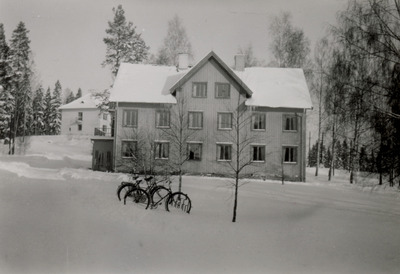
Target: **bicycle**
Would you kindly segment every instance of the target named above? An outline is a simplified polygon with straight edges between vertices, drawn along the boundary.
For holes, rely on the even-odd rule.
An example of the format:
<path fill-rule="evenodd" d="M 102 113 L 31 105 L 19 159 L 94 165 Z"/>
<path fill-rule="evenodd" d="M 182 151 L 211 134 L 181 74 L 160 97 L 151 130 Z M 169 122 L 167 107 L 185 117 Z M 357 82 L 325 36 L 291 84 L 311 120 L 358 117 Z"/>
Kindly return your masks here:
<path fill-rule="evenodd" d="M 165 206 L 166 211 L 171 212 L 171 211 L 176 212 L 182 211 L 189 214 L 192 206 L 191 201 L 188 195 L 184 193 L 180 192 L 174 192 L 169 196 Z"/>
<path fill-rule="evenodd" d="M 121 193 L 123 193 L 124 201 L 125 205 L 128 198 L 132 197 L 134 203 L 137 203 L 137 196 L 143 192 L 136 190 L 140 189 L 148 194 L 148 199 L 152 209 L 156 208 L 164 202 L 168 198 L 171 193 L 171 189 L 170 187 L 171 181 L 168 179 L 164 179 L 159 181 L 153 180 L 153 176 L 146 177 L 144 180 L 147 184 L 147 188 L 143 188 L 139 185 L 144 179 L 138 180 L 139 175 L 132 178 L 137 181 L 134 183 L 127 183 L 121 184 L 117 192 L 118 198 L 121 199 Z M 168 184 L 168 188 L 159 184 L 159 183 Z M 147 204 L 146 209 L 149 208 Z"/>

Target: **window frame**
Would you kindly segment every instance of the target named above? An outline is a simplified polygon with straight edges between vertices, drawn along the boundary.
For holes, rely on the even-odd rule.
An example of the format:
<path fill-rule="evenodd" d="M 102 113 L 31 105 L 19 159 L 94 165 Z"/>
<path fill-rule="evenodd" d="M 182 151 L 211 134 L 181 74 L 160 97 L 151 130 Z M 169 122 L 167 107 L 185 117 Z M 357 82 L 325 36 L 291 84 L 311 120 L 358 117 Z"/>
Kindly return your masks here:
<path fill-rule="evenodd" d="M 266 131 L 266 113 L 260 112 L 255 112 L 257 113 L 253 113 L 251 119 L 251 130 L 254 131 Z M 255 122 L 255 120 L 257 116 L 262 116 L 263 118 L 263 127 L 265 128 L 254 128 Z"/>
<path fill-rule="evenodd" d="M 107 120 L 108 118 L 108 113 L 103 113 L 103 120 Z"/>
<path fill-rule="evenodd" d="M 201 161 L 202 159 L 202 149 L 203 143 L 201 142 L 189 141 L 191 142 L 187 142 L 187 157 L 188 161 Z M 199 146 L 199 153 L 200 155 L 198 159 L 195 158 L 193 159 L 190 158 L 190 146 L 194 146 L 195 145 Z"/>
<path fill-rule="evenodd" d="M 207 98 L 208 84 L 208 82 L 192 82 L 192 98 Z M 201 87 L 199 86 L 203 86 L 205 87 L 204 94 L 203 96 L 198 96 L 199 90 L 198 92 L 198 87 Z M 195 91 L 195 86 L 196 88 L 196 94 Z"/>
<path fill-rule="evenodd" d="M 233 113 L 231 112 L 217 112 L 217 130 L 232 130 L 233 128 Z M 220 124 L 221 117 L 220 119 L 220 116 L 226 114 L 224 115 L 229 114 L 230 116 L 230 128 L 223 128 L 219 126 L 223 124 Z"/>
<path fill-rule="evenodd" d="M 231 90 L 231 86 L 230 83 L 219 82 L 215 82 L 215 98 L 218 99 L 230 99 Z M 226 96 L 218 96 L 218 87 L 220 86 L 228 86 L 228 95 Z"/>
<path fill-rule="evenodd" d="M 203 115 L 203 111 L 188 111 L 188 128 L 191 129 L 203 129 L 204 124 Z M 191 120 L 190 118 L 191 114 L 201 114 L 201 127 L 197 127 L 191 126 L 190 122 Z"/>
<path fill-rule="evenodd" d="M 155 146 L 154 157 L 156 160 L 167 160 L 169 159 L 170 147 L 170 142 L 168 141 L 156 141 L 154 142 Z M 164 152 L 164 145 L 166 145 L 168 146 L 167 153 L 168 153 L 167 157 L 159 157 L 161 151 Z M 159 148 L 160 145 L 160 150 Z"/>
<path fill-rule="evenodd" d="M 266 145 L 264 144 L 251 144 L 250 146 L 251 148 L 251 152 L 250 150 L 251 156 L 251 161 L 255 163 L 264 163 L 266 160 Z M 254 149 L 256 148 L 261 148 L 263 149 L 262 160 L 257 159 L 256 161 L 254 158 Z"/>
<path fill-rule="evenodd" d="M 232 160 L 232 154 L 233 144 L 231 143 L 217 143 L 216 146 L 216 158 L 218 162 L 231 162 Z M 222 159 L 220 158 L 221 152 L 222 151 L 218 149 L 220 146 L 222 150 L 222 147 L 228 147 L 230 150 L 229 154 L 230 158 L 228 159 Z M 225 155 L 225 152 L 224 153 Z"/>
<path fill-rule="evenodd" d="M 78 131 L 82 131 L 83 127 L 81 123 L 79 124 L 78 125 Z"/>
<path fill-rule="evenodd" d="M 138 144 L 137 140 L 133 140 L 123 139 L 125 140 L 121 140 L 121 158 L 124 159 L 131 159 L 135 158 L 135 153 L 136 155 L 138 147 L 137 149 Z M 131 153 L 131 156 L 126 156 L 127 153 L 124 153 L 127 151 L 124 151 L 124 144 L 128 144 L 129 143 L 134 143 L 134 149 Z"/>
<path fill-rule="evenodd" d="M 122 118 L 122 127 L 135 128 L 139 127 L 138 126 L 138 109 L 123 109 Z M 134 118 L 134 124 L 127 124 L 126 118 L 128 114 L 125 113 L 131 113 L 129 112 L 135 113 Z"/>
<path fill-rule="evenodd" d="M 169 110 L 162 109 L 158 109 L 157 111 L 156 109 L 155 123 L 156 121 L 156 128 L 170 128 L 170 119 L 171 115 Z M 167 124 L 169 125 L 160 125 L 160 123 L 159 123 L 161 120 L 162 114 L 164 114 L 167 113 Z"/>
<path fill-rule="evenodd" d="M 83 121 L 83 112 L 78 112 L 78 119 L 76 120 L 80 121 Z"/>
<path fill-rule="evenodd" d="M 293 114 L 283 114 L 282 127 L 283 131 L 286 132 L 298 132 L 299 120 L 297 115 Z M 294 119 L 295 123 L 294 125 L 295 129 L 286 129 L 287 121 L 289 119 Z M 293 124 L 289 122 L 289 128 L 291 124 L 292 125 Z"/>
<path fill-rule="evenodd" d="M 289 145 L 286 145 L 282 146 L 282 162 L 285 164 L 297 164 L 298 162 L 298 146 Z M 289 161 L 286 161 L 286 152 L 288 149 L 288 153 Z"/>

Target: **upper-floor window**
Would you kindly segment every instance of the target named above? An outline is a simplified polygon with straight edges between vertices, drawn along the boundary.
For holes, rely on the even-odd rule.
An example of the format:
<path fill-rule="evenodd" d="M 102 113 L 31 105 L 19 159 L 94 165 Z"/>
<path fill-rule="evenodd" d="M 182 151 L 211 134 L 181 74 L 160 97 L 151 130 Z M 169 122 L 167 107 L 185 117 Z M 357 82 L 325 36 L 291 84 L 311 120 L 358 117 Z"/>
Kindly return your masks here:
<path fill-rule="evenodd" d="M 252 157 L 252 161 L 258 162 L 265 161 L 265 145 L 252 145 L 251 148 Z"/>
<path fill-rule="evenodd" d="M 156 115 L 156 127 L 169 127 L 170 125 L 170 111 L 166 110 L 157 110 Z"/>
<path fill-rule="evenodd" d="M 252 129 L 255 130 L 265 130 L 266 128 L 266 117 L 265 113 L 254 113 L 252 116 Z"/>
<path fill-rule="evenodd" d="M 123 126 L 126 127 L 137 127 L 138 115 L 138 110 L 123 110 Z"/>
<path fill-rule="evenodd" d="M 188 127 L 192 129 L 199 129 L 203 128 L 203 113 L 201 112 L 189 112 L 188 115 Z"/>
<path fill-rule="evenodd" d="M 222 161 L 231 161 L 232 159 L 232 144 L 217 144 L 217 160 Z"/>
<path fill-rule="evenodd" d="M 83 112 L 78 112 L 78 121 L 82 121 L 83 119 Z"/>
<path fill-rule="evenodd" d="M 298 120 L 296 116 L 294 115 L 284 115 L 283 118 L 283 130 L 286 131 L 297 131 L 298 129 Z"/>
<path fill-rule="evenodd" d="M 232 129 L 232 113 L 218 113 L 218 118 L 217 116 L 218 124 L 218 129 Z"/>
<path fill-rule="evenodd" d="M 192 89 L 192 97 L 205 98 L 207 97 L 207 82 L 193 82 Z"/>
<path fill-rule="evenodd" d="M 297 163 L 297 147 L 283 147 L 283 159 L 284 163 Z"/>
<path fill-rule="evenodd" d="M 169 157 L 169 142 L 155 142 L 155 158 L 158 159 L 168 159 Z"/>
<path fill-rule="evenodd" d="M 82 124 L 78 124 L 78 131 L 82 131 Z"/>
<path fill-rule="evenodd" d="M 107 113 L 103 113 L 103 120 L 107 120 L 108 118 L 108 114 Z"/>
<path fill-rule="evenodd" d="M 191 160 L 196 160 L 200 161 L 201 160 L 202 152 L 202 144 L 200 143 L 188 143 L 188 159 Z"/>
<path fill-rule="evenodd" d="M 121 154 L 123 158 L 134 158 L 137 150 L 137 141 L 122 141 L 121 144 Z"/>
<path fill-rule="evenodd" d="M 230 98 L 230 84 L 228 83 L 215 83 L 215 97 L 218 98 Z"/>

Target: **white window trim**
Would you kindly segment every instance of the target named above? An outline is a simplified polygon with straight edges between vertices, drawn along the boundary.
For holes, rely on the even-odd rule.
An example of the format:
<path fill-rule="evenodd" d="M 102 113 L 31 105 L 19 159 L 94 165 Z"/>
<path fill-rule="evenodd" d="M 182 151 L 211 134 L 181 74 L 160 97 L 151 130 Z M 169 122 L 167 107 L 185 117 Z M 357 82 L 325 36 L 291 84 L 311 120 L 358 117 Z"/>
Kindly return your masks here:
<path fill-rule="evenodd" d="M 291 165 L 295 165 L 299 163 L 298 158 L 299 148 L 298 150 L 299 146 L 299 145 L 282 144 L 282 152 L 283 164 Z M 297 148 L 296 161 L 297 162 L 290 162 L 284 161 L 283 147 L 284 148 Z"/>
<path fill-rule="evenodd" d="M 264 147 L 264 160 L 260 161 L 261 160 L 256 160 L 256 161 L 251 159 L 251 161 L 251 162 L 256 163 L 264 163 L 266 162 L 265 158 L 266 160 L 266 146 L 267 148 L 266 144 L 256 143 L 251 143 L 250 146 L 252 148 L 257 146 L 261 146 Z M 252 152 L 254 151 L 251 151 L 251 157 L 252 159 Z"/>

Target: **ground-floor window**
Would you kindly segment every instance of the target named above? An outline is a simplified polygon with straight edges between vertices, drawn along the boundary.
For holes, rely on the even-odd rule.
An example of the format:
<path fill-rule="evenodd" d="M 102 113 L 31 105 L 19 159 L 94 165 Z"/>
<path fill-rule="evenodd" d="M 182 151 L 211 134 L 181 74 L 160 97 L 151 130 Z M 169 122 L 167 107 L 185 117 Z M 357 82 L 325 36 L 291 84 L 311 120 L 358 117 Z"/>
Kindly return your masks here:
<path fill-rule="evenodd" d="M 78 124 L 78 131 L 82 131 L 82 124 Z"/>
<path fill-rule="evenodd" d="M 137 150 L 137 141 L 122 141 L 121 146 L 121 153 L 122 157 L 127 158 L 131 158 L 135 157 L 135 154 Z"/>
<path fill-rule="evenodd" d="M 202 144 L 200 143 L 188 143 L 188 159 L 191 160 L 196 160 L 200 161 L 202 156 Z"/>
<path fill-rule="evenodd" d="M 252 145 L 251 148 L 252 157 L 252 161 L 257 162 L 264 162 L 265 160 L 265 145 Z"/>
<path fill-rule="evenodd" d="M 155 158 L 158 159 L 168 159 L 169 157 L 169 143 L 167 142 L 156 142 L 155 145 Z"/>
<path fill-rule="evenodd" d="M 297 163 L 297 147 L 283 147 L 283 159 L 284 163 Z"/>
<path fill-rule="evenodd" d="M 217 160 L 224 161 L 231 161 L 232 159 L 232 145 L 230 144 L 217 144 Z"/>

